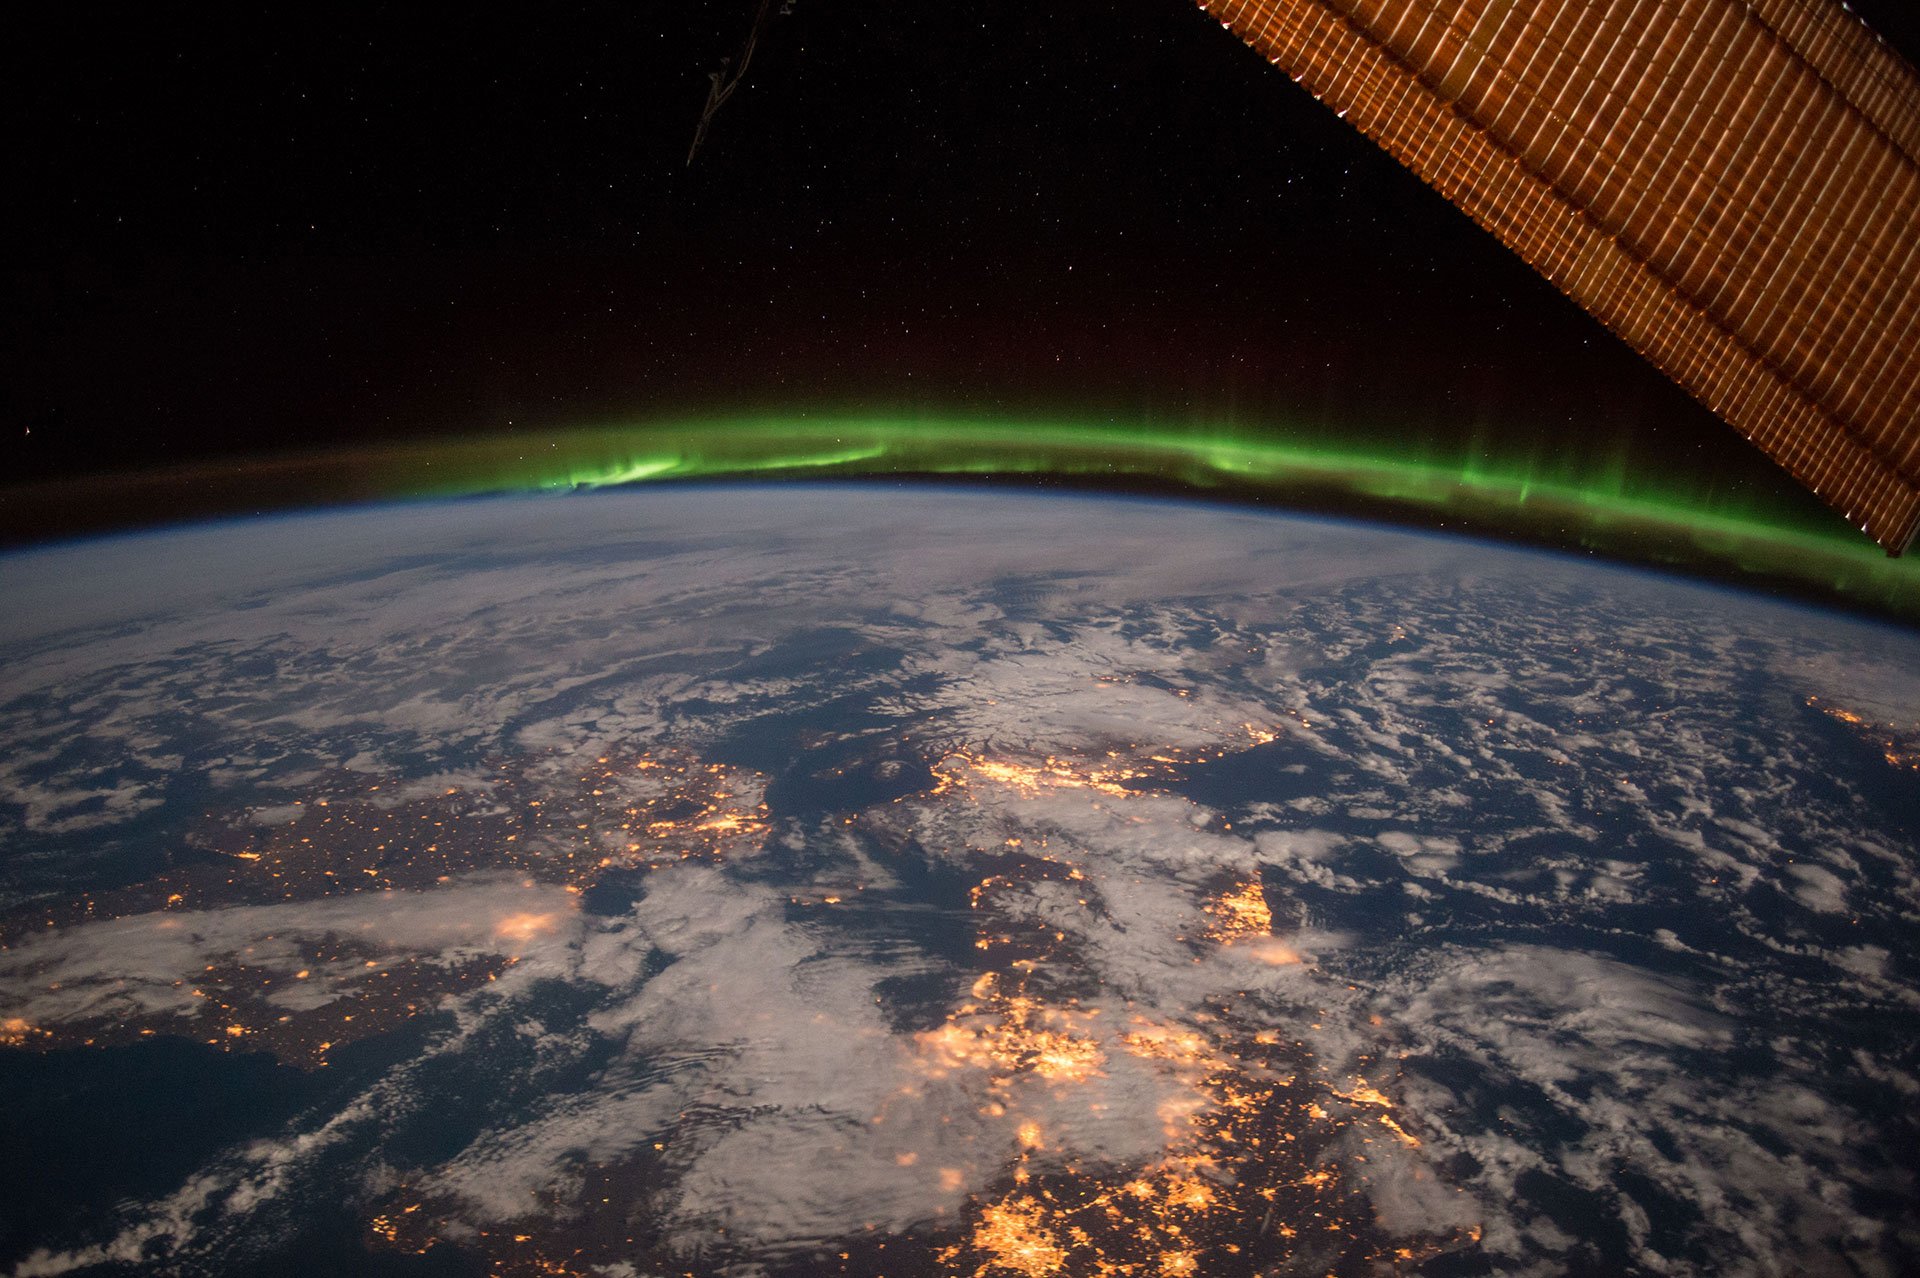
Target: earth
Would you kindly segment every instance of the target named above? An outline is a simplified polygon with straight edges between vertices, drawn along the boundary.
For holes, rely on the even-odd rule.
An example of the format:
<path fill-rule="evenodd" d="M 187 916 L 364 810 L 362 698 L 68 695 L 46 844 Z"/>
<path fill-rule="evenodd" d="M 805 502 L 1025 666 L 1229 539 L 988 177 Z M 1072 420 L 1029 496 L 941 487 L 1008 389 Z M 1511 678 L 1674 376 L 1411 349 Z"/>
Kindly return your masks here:
<path fill-rule="evenodd" d="M 1920 1267 L 1920 633 L 1561 554 L 1263 511 L 1106 497 L 818 485 L 699 488 L 441 503 L 242 520 L 11 552 L 0 569 L 0 1273 L 701 1275 L 1902 1274 Z"/>

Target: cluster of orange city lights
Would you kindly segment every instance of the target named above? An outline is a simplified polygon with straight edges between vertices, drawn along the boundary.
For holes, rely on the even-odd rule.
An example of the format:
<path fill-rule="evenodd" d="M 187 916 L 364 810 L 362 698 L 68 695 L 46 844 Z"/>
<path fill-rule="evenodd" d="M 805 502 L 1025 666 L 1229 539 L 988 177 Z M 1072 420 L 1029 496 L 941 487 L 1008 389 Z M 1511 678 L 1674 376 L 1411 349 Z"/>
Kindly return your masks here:
<path fill-rule="evenodd" d="M 969 1130 L 997 1133 L 964 1160 L 913 1144 L 893 1156 L 949 1198 L 928 1224 L 900 1235 L 854 1237 L 805 1261 L 809 1273 L 943 1273 L 971 1278 L 1060 1274 L 1129 1278 L 1275 1270 L 1388 1272 L 1470 1240 L 1471 1231 L 1445 1231 L 1391 1243 L 1374 1227 L 1365 1191 L 1371 1167 L 1419 1146 L 1395 1103 L 1391 1060 L 1378 1055 L 1323 1068 L 1301 1028 L 1288 1033 L 1270 1007 L 1226 998 L 1173 1012 L 1086 986 L 1072 926 L 1024 908 L 1035 889 L 1067 894 L 1093 915 L 1100 911 L 1097 854 L 1014 800 L 1081 794 L 1126 822 L 1133 804 L 1167 803 L 1162 781 L 1186 764 L 1274 740 L 1275 733 L 1246 724 L 1190 755 L 1120 748 L 1084 759 L 953 748 L 935 760 L 928 788 L 850 815 L 840 825 L 883 849 L 905 849 L 896 812 L 924 831 L 954 817 L 976 851 L 969 891 L 974 973 L 966 994 L 934 1025 L 903 1040 L 911 1080 L 886 1106 L 972 1105 Z M 215 955 L 190 980 L 195 1016 L 41 1028 L 14 1017 L 0 1022 L 0 1044 L 102 1043 L 183 1031 L 226 1051 L 264 1051 L 298 1067 L 323 1068 L 347 1045 L 388 1031 L 506 975 L 521 951 L 563 925 L 552 891 L 586 894 L 613 874 L 643 875 L 763 853 L 772 824 L 760 775 L 659 748 L 571 761 L 550 756 L 493 764 L 482 781 L 423 790 L 347 776 L 314 788 L 277 824 L 210 823 L 194 836 L 208 856 L 139 884 L 0 920 L 0 939 L 137 913 L 169 921 L 183 911 L 436 888 L 466 874 L 508 875 L 534 892 L 485 921 L 491 952 L 396 954 L 338 935 L 299 943 L 297 972 L 243 952 Z M 727 1251 L 688 1256 L 646 1217 L 685 1153 L 676 1130 L 641 1149 L 577 1168 L 512 1221 L 473 1222 L 468 1206 L 401 1182 L 368 1206 L 367 1245 L 421 1254 L 454 1242 L 496 1275 L 592 1275 L 623 1264 L 643 1272 L 708 1273 Z M 1195 893 L 1181 942 L 1197 956 L 1302 966 L 1298 939 L 1275 935 L 1274 911 L 1260 881 L 1223 875 Z M 1101 1114 L 1147 1095 L 1127 1156 L 1088 1152 L 1069 1117 Z M 287 1000 L 278 991 L 326 978 L 326 998 Z M 807 896 L 829 905 L 867 884 Z"/>
<path fill-rule="evenodd" d="M 979 749 L 964 747 L 949 751 L 933 768 L 937 784 L 930 793 L 934 797 L 977 784 L 1001 787 L 1024 798 L 1061 790 L 1080 790 L 1121 799 L 1150 790 L 1155 780 L 1176 776 L 1181 768 L 1218 759 L 1251 746 L 1266 745 L 1278 739 L 1278 731 L 1245 722 L 1225 729 L 1218 744 L 1190 751 L 1162 751 L 1148 754 L 1138 744 L 1108 749 L 1096 759 L 1073 759 L 1051 753 L 1037 758 L 997 757 Z M 1301 727 L 1311 726 L 1306 719 L 1299 718 Z"/>
<path fill-rule="evenodd" d="M 1808 696 L 1807 705 L 1849 729 L 1855 737 L 1872 747 L 1889 766 L 1905 771 L 1920 772 L 1920 723 L 1903 728 L 1893 723 L 1875 721 L 1859 713 L 1827 703 L 1817 696 Z"/>
<path fill-rule="evenodd" d="M 50 1031 L 33 1025 L 21 1016 L 0 1017 L 0 1047 L 16 1047 L 29 1046 L 52 1037 Z"/>
<path fill-rule="evenodd" d="M 1393 1101 L 1362 1077 L 1339 1083 L 1320 1074 L 1306 1043 L 1211 1012 L 1186 1025 L 1135 1013 L 1103 1025 L 1099 1010 L 1049 1005 L 1019 990 L 1003 990 L 990 973 L 948 1023 L 921 1036 L 937 1071 L 974 1067 L 989 1075 L 988 1106 L 1017 1105 L 1017 1084 L 1029 1075 L 1055 1092 L 1091 1082 L 1104 1072 L 1108 1052 L 1122 1052 L 1146 1063 L 1173 1086 L 1157 1111 L 1165 1142 L 1158 1157 L 1130 1165 L 1085 1158 L 1068 1145 L 1056 1149 L 1042 1123 L 1016 1115 L 1013 1161 L 994 1191 L 973 1200 L 966 1234 L 936 1253 L 946 1270 L 980 1277 L 1073 1274 L 1120 1277 L 1313 1267 L 1386 1269 L 1461 1244 L 1470 1235 L 1450 1232 L 1391 1246 L 1377 1238 L 1354 1171 L 1382 1158 L 1377 1139 L 1408 1147 L 1419 1144 L 1392 1116 Z"/>
<path fill-rule="evenodd" d="M 1249 882 L 1223 893 L 1205 907 L 1213 921 L 1206 933 L 1207 938 L 1227 946 L 1235 946 L 1264 963 L 1275 966 L 1289 966 L 1303 961 L 1298 951 L 1272 934 L 1273 920 L 1262 886 L 1256 882 Z"/>
<path fill-rule="evenodd" d="M 208 822 L 191 836 L 203 856 L 136 884 L 44 904 L 0 919 L 0 950 L 44 933 L 91 921 L 150 915 L 165 929 L 170 914 L 235 906 L 302 902 L 369 893 L 435 889 L 467 875 L 513 873 L 529 887 L 542 884 L 583 892 L 611 870 L 647 869 L 689 860 L 714 860 L 759 842 L 768 826 L 759 776 L 671 750 L 597 756 L 585 767 L 540 757 L 497 763 L 481 782 L 424 789 L 343 774 L 285 805 L 293 814 L 264 828 L 244 822 Z M 0 1046 L 103 1046 L 164 1034 L 183 1034 L 230 1052 L 269 1052 L 288 1065 L 324 1067 L 341 1047 L 386 1033 L 505 973 L 520 947 L 552 931 L 559 921 L 551 910 L 508 911 L 491 924 L 498 952 L 452 960 L 435 953 L 395 953 L 363 939 L 333 935 L 295 942 L 300 966 L 290 970 L 257 960 L 255 945 L 211 956 L 203 970 L 172 983 L 194 1001 L 194 1011 L 36 1026 L 14 1015 Z M 290 990 L 312 987 L 289 1001 Z"/>
<path fill-rule="evenodd" d="M 1474 1240 L 1473 1230 L 1450 1230 L 1389 1244 L 1372 1227 L 1364 1192 L 1368 1167 L 1421 1144 L 1395 1116 L 1395 1101 L 1365 1077 L 1323 1071 L 1305 1041 L 1222 1007 L 1180 1020 L 1039 993 L 1050 965 L 1073 945 L 1066 934 L 998 917 L 993 902 L 1036 879 L 1088 881 L 1074 851 L 1045 834 L 1031 831 L 1004 840 L 1016 860 L 995 865 L 970 891 L 982 950 L 1007 949 L 942 1025 L 919 1035 L 922 1068 L 937 1078 L 972 1069 L 984 1079 L 985 1112 L 1015 1124 L 1009 1169 L 991 1191 L 971 1198 L 964 1233 L 935 1253 L 944 1271 L 984 1278 L 1069 1274 L 1135 1278 L 1228 1272 L 1390 1271 Z M 1158 1106 L 1163 1148 L 1155 1158 L 1126 1164 L 1086 1157 L 1021 1109 L 1022 1083 L 1030 1081 L 1053 1096 L 1096 1087 L 1122 1054 L 1153 1069 L 1170 1089 Z M 1019 797 L 1074 790 L 1121 801 L 1153 792 L 1153 777 L 1183 761 L 1177 756 L 1011 759 L 958 750 L 941 761 L 939 794 L 989 802 L 996 787 Z M 1235 883 L 1205 900 L 1199 941 L 1282 966 L 1303 962 L 1298 950 L 1273 934 L 1274 917 L 1260 882 Z M 1245 740 L 1265 745 L 1275 734 L 1250 728 Z"/>
<path fill-rule="evenodd" d="M 918 1035 L 923 1052 L 923 1068 L 938 1078 L 966 1068 L 987 1071 L 990 1089 L 1002 1089 L 1014 1077 L 1025 1072 L 1051 1082 L 1080 1082 L 1093 1075 L 1104 1061 L 1093 1023 L 1099 1015 L 1099 1008 L 1082 1009 L 1072 998 L 1060 1005 L 1049 1005 L 1023 992 L 1003 990 L 999 973 L 988 971 L 973 983 L 970 1001 L 955 1010 L 941 1026 Z M 1020 960 L 1014 965 L 1032 970 L 1030 961 Z"/>

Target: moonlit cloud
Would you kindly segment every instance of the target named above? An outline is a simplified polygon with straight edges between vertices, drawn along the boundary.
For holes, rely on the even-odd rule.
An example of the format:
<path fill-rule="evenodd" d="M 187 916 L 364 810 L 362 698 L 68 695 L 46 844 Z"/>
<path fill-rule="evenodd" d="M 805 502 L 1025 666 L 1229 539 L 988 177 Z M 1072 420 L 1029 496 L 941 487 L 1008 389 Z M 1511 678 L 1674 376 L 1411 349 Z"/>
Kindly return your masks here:
<path fill-rule="evenodd" d="M 377 892 L 310 902 L 131 915 L 26 938 L 0 954 L 0 1011 L 39 1024 L 193 1016 L 201 1010 L 201 997 L 193 984 L 213 961 L 236 958 L 285 982 L 286 994 L 271 996 L 290 1009 L 316 1006 L 365 977 L 367 966 L 408 955 L 430 956 L 436 964 L 452 964 L 482 953 L 528 960 L 527 971 L 560 969 L 565 945 L 579 930 L 576 898 L 560 890 L 495 878 L 428 892 Z M 352 957 L 317 966 L 302 953 L 306 942 L 351 942 Z"/>
<path fill-rule="evenodd" d="M 1137 1168 L 1167 1157 L 1217 1099 L 1201 1066 L 1241 1029 L 1283 1038 L 1346 1127 L 1331 1149 L 1391 1238 L 1471 1230 L 1500 1272 L 1551 1274 L 1603 1263 L 1549 1197 L 1618 1228 L 1624 1262 L 1654 1272 L 1758 1270 L 1777 1261 L 1873 1273 L 1916 1244 L 1861 1204 L 1912 1196 L 1899 1126 L 1876 1123 L 1859 1096 L 1915 1097 L 1904 1029 L 1848 1040 L 1835 1026 L 1909 1024 L 1920 871 L 1867 773 L 1839 775 L 1813 696 L 1884 723 L 1920 704 L 1912 638 L 1516 551 L 1144 503 L 1086 526 L 1079 506 L 931 493 L 903 523 L 895 497 L 843 493 L 830 520 L 798 493 L 724 504 L 698 493 L 641 496 L 284 519 L 243 540 L 200 529 L 8 561 L 19 607 L 0 620 L 0 822 L 10 900 L 53 890 L 82 864 L 108 877 L 157 840 L 190 849 L 209 810 L 252 832 L 290 825 L 315 778 L 354 775 L 386 812 L 456 789 L 480 810 L 499 804 L 497 759 L 518 758 L 541 786 L 565 788 L 598 753 L 644 746 L 742 771 L 729 750 L 811 765 L 807 751 L 924 765 L 932 786 L 849 811 L 760 812 L 763 780 L 741 791 L 754 826 L 714 856 L 637 873 L 631 897 L 599 902 L 512 874 L 463 873 L 431 888 L 136 913 L 31 932 L 0 954 L 0 1020 L 36 1026 L 185 1025 L 201 1013 L 196 974 L 242 958 L 288 1017 L 344 1007 L 374 964 L 480 962 L 494 979 L 437 995 L 422 1056 L 378 1071 L 337 1104 L 221 1154 L 167 1195 L 127 1206 L 102 1241 L 37 1254 L 19 1273 L 58 1273 L 113 1260 L 245 1256 L 312 1192 L 412 1203 L 453 1239 L 505 1222 L 562 1229 L 602 1177 L 639 1185 L 674 1257 L 714 1256 L 728 1246 L 797 1258 L 851 1236 L 952 1226 L 1024 1157 Z M 508 1104 L 475 1108 L 473 1139 L 413 1166 L 385 1156 L 383 1140 L 438 1113 L 431 1065 L 483 1061 Z M 902 979 L 931 992 L 903 1019 L 891 993 Z M 205 570 L 156 580 L 153 548 Z M 73 573 L 87 573 L 86 602 L 55 618 Z M 963 884 L 963 900 L 918 898 L 932 880 Z M 311 957 L 327 938 L 352 940 L 352 956 Z"/>

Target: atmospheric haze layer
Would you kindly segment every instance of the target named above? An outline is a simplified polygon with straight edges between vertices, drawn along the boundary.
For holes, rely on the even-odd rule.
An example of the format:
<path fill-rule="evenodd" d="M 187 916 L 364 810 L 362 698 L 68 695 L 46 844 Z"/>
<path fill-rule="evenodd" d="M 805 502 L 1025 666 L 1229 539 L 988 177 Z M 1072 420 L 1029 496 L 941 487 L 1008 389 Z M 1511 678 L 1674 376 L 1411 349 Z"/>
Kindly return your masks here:
<path fill-rule="evenodd" d="M 1443 452 L 1420 447 L 1177 427 L 867 419 L 769 419 L 616 427 L 382 445 L 0 491 L 0 533 L 15 539 L 81 531 L 113 519 L 212 515 L 279 506 L 601 489 L 636 484 L 725 478 L 874 477 L 1000 480 L 1077 487 L 1166 491 L 1338 512 L 1498 536 L 1774 589 L 1920 622 L 1920 560 L 1890 558 L 1844 523 L 1802 500 L 1783 475 L 1778 489 L 1730 494 L 1675 468 L 1655 475 L 1617 455 L 1598 465 L 1581 459 L 1489 456 L 1473 447 Z"/>

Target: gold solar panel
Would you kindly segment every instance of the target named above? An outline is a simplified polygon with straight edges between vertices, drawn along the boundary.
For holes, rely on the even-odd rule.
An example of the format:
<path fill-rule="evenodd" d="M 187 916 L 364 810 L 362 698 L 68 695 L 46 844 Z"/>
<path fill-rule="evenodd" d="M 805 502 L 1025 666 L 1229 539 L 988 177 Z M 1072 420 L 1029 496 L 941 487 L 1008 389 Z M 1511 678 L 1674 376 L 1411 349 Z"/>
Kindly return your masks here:
<path fill-rule="evenodd" d="M 1892 554 L 1906 549 L 1920 526 L 1920 77 L 1834 0 L 1197 0 L 1207 11 L 1430 184 Z"/>

